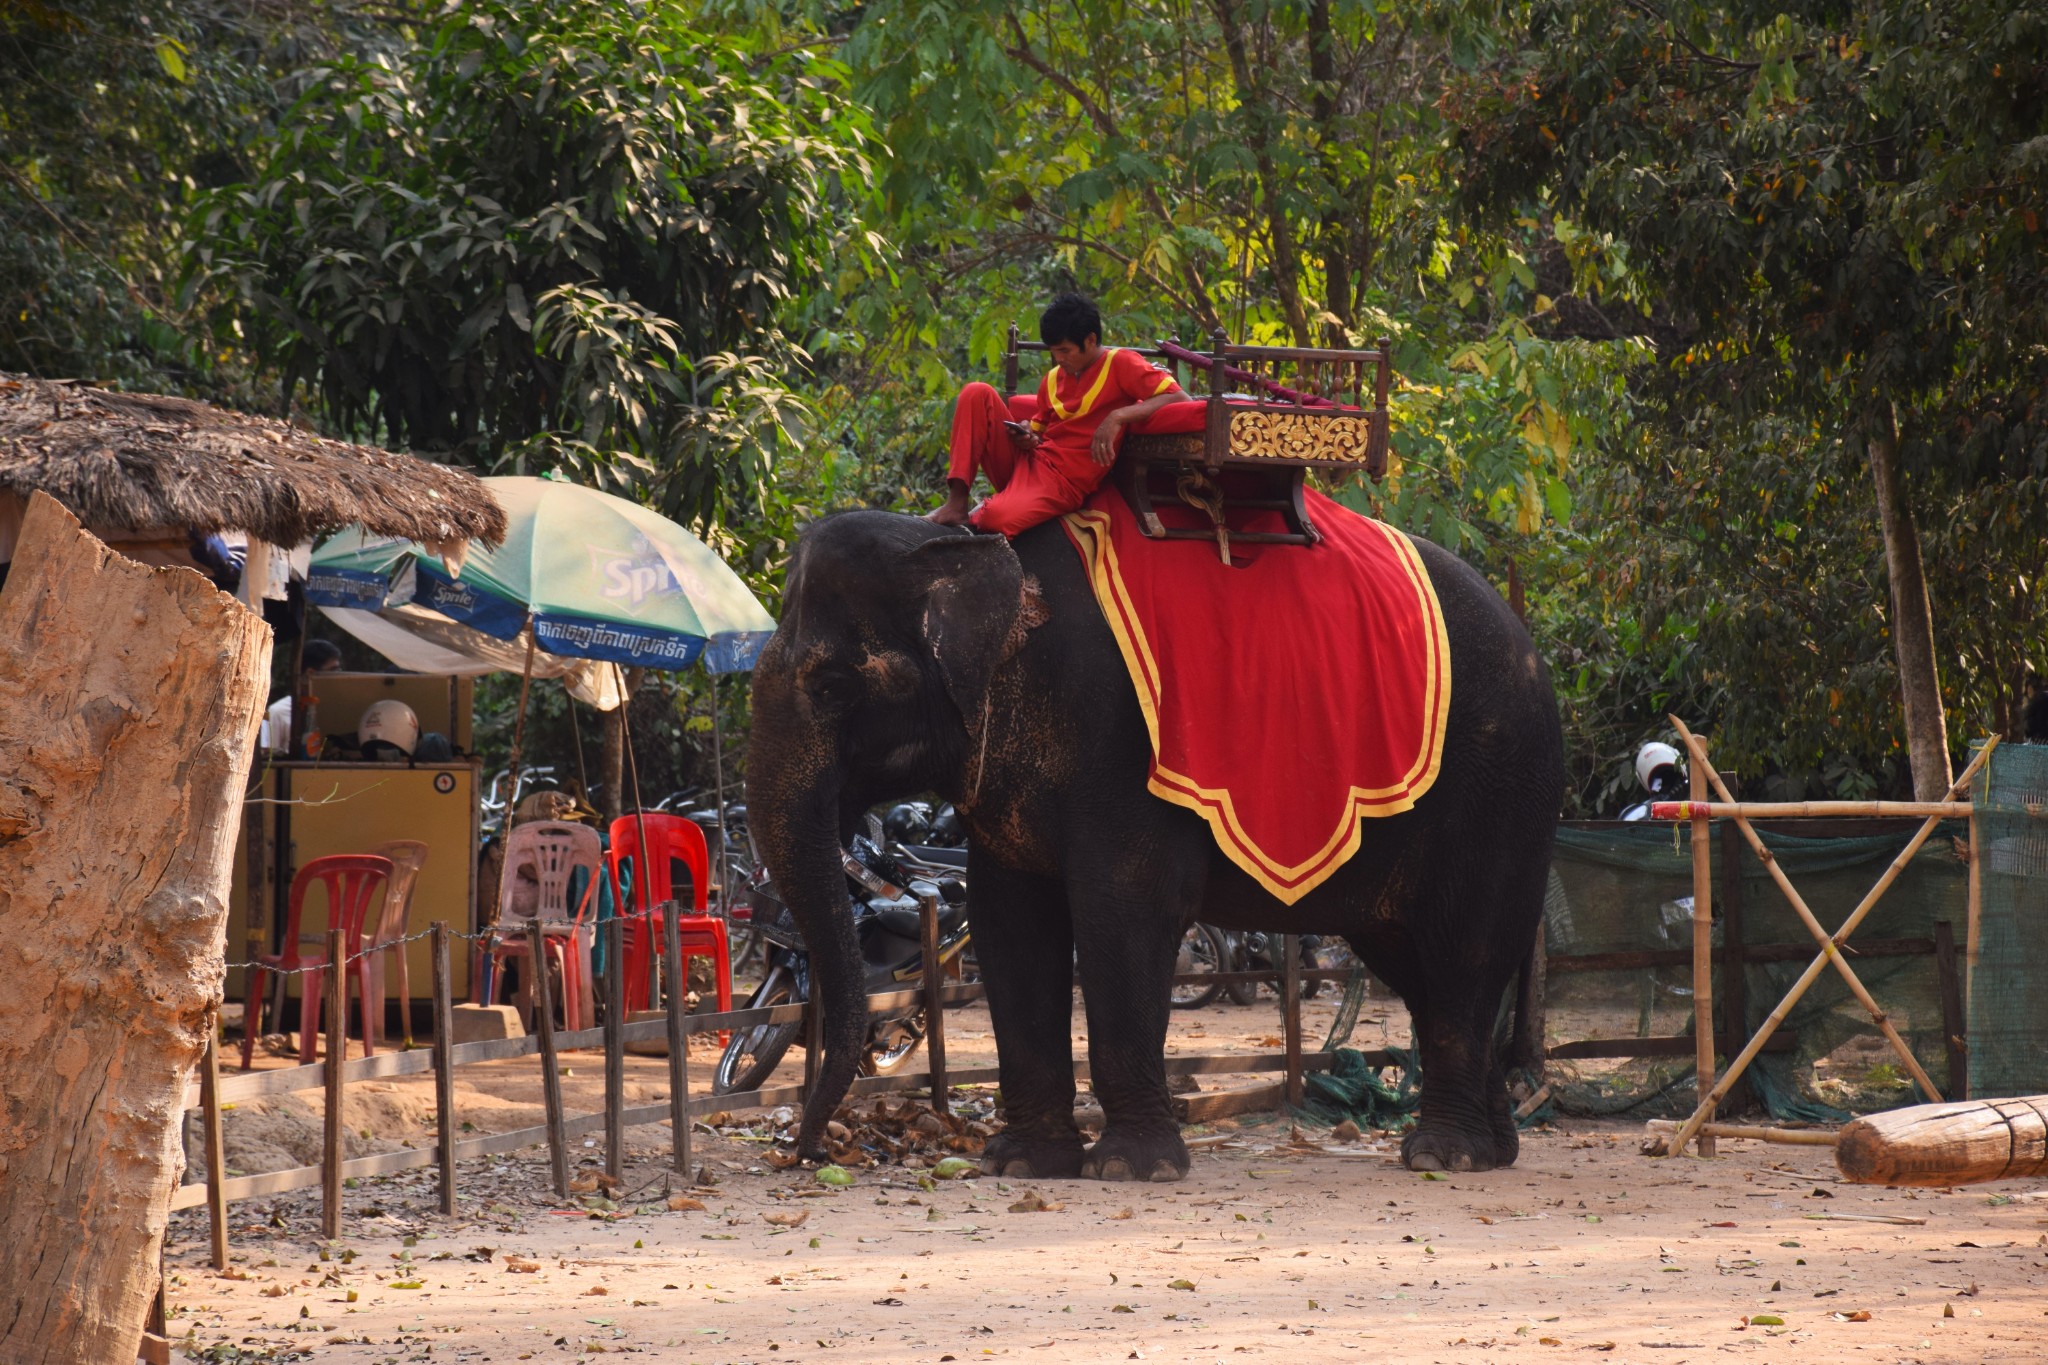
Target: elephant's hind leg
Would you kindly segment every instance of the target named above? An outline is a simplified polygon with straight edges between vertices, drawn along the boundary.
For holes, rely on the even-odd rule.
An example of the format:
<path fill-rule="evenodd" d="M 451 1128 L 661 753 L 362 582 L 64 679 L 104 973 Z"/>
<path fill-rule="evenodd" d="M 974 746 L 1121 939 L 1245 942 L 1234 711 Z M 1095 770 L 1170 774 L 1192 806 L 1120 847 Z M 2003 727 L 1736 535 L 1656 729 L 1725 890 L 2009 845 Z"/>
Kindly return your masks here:
<path fill-rule="evenodd" d="M 1081 1173 L 1085 1149 L 1073 1115 L 1075 1092 L 1072 1052 L 1072 934 L 1065 892 L 1057 881 L 1003 868 L 971 868 L 973 944 L 986 987 L 997 1042 L 1005 1127 L 985 1147 L 980 1165 L 985 1173 L 1018 1178 L 1071 1178 Z"/>

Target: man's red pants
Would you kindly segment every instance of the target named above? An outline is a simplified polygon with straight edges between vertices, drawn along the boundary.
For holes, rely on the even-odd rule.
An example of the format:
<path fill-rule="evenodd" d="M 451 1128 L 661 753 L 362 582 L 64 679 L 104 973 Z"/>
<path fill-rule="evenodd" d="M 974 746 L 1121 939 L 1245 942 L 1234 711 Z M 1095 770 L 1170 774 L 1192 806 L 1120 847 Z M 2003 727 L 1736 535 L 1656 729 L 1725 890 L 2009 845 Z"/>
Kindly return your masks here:
<path fill-rule="evenodd" d="M 963 387 L 956 406 L 951 439 L 949 477 L 971 487 L 977 470 L 985 472 L 997 491 L 974 510 L 970 519 L 977 529 L 1011 536 L 1079 508 L 1107 472 L 1089 460 L 1079 479 L 1056 463 L 1054 453 L 1044 446 L 1028 451 L 1017 445 L 1003 425 L 1004 420 L 1027 422 L 1037 415 L 1037 397 L 1023 394 L 1005 400 L 992 385 L 976 382 Z"/>

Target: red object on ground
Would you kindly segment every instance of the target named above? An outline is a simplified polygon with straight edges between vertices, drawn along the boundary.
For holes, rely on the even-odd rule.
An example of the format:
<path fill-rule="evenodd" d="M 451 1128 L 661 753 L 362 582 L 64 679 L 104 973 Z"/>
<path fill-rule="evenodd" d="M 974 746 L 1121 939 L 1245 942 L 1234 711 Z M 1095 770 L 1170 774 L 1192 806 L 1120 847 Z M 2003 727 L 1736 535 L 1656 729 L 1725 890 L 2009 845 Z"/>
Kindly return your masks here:
<path fill-rule="evenodd" d="M 344 997 L 349 979 L 354 979 L 362 1006 L 366 1055 L 374 1055 L 374 1039 L 368 1021 L 370 995 L 365 978 L 365 959 L 359 956 L 363 923 L 370 906 L 392 875 L 393 863 L 382 856 L 348 854 L 315 858 L 299 870 L 290 889 L 285 933 L 280 952 L 259 955 L 248 969 L 241 1066 L 250 1068 L 254 1043 L 260 1032 L 266 974 L 301 972 L 301 1064 L 311 1064 L 317 1057 L 317 1039 L 322 1030 L 321 1004 L 327 955 L 324 948 L 301 952 L 301 924 L 306 892 L 315 880 L 325 887 L 329 927 L 342 929 L 345 964 L 343 977 Z"/>
<path fill-rule="evenodd" d="M 1433 784 L 1440 761 L 1451 686 L 1448 644 L 1438 600 L 1415 547 L 1404 534 L 1308 491 L 1308 513 L 1325 540 L 1316 547 L 1232 544 L 1233 568 L 1222 564 L 1213 541 L 1145 539 L 1121 494 L 1105 488 L 1062 522 L 1079 553 L 1137 690 L 1152 739 L 1151 792 L 1203 816 L 1225 854 L 1282 902 L 1292 904 L 1342 866 L 1360 845 L 1360 820 L 1407 811 Z M 1205 528 L 1207 520 L 1191 509 L 1159 505 L 1167 524 Z M 1232 518 L 1237 530 L 1281 529 L 1274 513 Z"/>
<path fill-rule="evenodd" d="M 612 890 L 615 913 L 626 916 L 624 970 L 627 1011 L 647 1008 L 651 963 L 659 951 L 664 928 L 661 906 L 674 900 L 672 863 L 680 861 L 689 869 L 694 915 L 678 916 L 683 962 L 696 955 L 712 959 L 719 1012 L 732 1009 L 730 956 L 725 922 L 706 913 L 710 875 L 708 851 L 703 832 L 695 822 L 666 812 L 622 816 L 611 822 L 605 866 Z M 621 869 L 630 862 L 632 867 L 630 891 Z M 643 823 L 649 856 L 640 856 Z M 680 990 L 682 983 L 670 983 L 670 988 Z"/>

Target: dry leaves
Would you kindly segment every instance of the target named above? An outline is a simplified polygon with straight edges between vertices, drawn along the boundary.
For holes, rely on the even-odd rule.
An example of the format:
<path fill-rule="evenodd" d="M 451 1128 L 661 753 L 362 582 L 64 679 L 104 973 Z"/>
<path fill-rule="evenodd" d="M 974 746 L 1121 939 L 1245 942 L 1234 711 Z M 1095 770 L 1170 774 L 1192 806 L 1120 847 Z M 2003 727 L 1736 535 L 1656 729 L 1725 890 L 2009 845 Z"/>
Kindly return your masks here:
<path fill-rule="evenodd" d="M 667 1201 L 667 1208 L 671 1211 L 702 1211 L 706 1208 L 702 1201 L 690 1196 L 680 1195 L 673 1195 Z"/>
<path fill-rule="evenodd" d="M 505 1267 L 508 1272 L 517 1273 L 535 1273 L 541 1269 L 541 1263 L 513 1254 L 508 1253 L 505 1258 Z"/>
<path fill-rule="evenodd" d="M 1009 1211 L 1013 1213 L 1046 1212 L 1055 1212 L 1063 1210 L 1066 1206 L 1063 1202 L 1048 1202 L 1035 1191 L 1026 1191 L 1018 1200 L 1009 1205 Z"/>
<path fill-rule="evenodd" d="M 809 1210 L 803 1211 L 769 1211 L 762 1214 L 764 1221 L 773 1226 L 792 1229 L 802 1226 L 809 1217 Z"/>

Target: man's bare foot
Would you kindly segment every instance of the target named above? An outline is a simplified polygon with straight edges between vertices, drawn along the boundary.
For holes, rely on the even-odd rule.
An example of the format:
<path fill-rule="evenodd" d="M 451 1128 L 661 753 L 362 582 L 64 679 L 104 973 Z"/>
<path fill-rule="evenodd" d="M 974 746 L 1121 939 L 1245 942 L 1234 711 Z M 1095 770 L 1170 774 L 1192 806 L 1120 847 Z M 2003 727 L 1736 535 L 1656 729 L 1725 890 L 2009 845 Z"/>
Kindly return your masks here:
<path fill-rule="evenodd" d="M 937 525 L 964 527 L 968 525 L 971 505 L 967 498 L 949 497 L 947 501 L 939 507 L 926 514 L 926 519 Z"/>

